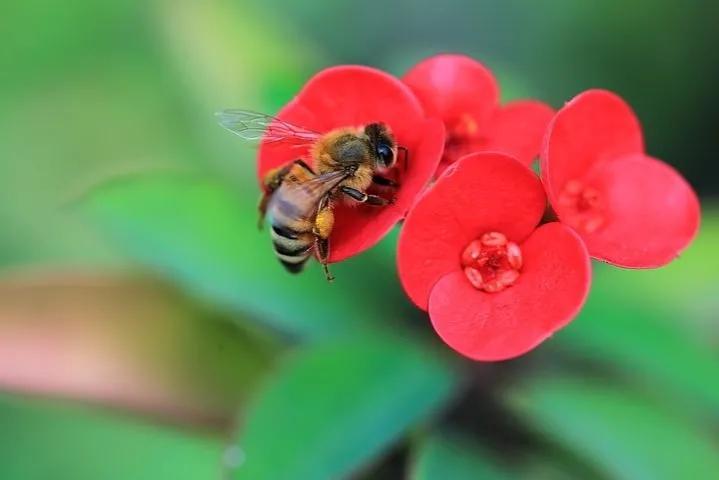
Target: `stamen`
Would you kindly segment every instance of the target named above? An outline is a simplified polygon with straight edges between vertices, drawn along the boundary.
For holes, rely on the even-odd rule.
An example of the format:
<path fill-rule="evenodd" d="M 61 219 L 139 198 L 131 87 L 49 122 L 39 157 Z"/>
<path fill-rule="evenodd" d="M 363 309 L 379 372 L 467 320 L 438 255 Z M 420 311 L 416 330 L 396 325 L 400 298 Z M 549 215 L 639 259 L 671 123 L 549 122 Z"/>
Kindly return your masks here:
<path fill-rule="evenodd" d="M 514 243 L 507 244 L 507 258 L 510 266 L 516 270 L 520 270 L 522 267 L 522 258 L 521 251 L 518 245 Z"/>
<path fill-rule="evenodd" d="M 454 123 L 451 129 L 451 133 L 456 137 L 463 138 L 472 138 L 476 136 L 479 130 L 478 124 L 474 118 L 468 114 L 464 113 Z"/>
<path fill-rule="evenodd" d="M 567 182 L 561 192 L 558 199 L 558 204 L 564 208 L 563 219 L 573 227 L 586 233 L 592 233 L 600 229 L 605 224 L 605 217 L 603 208 L 601 195 L 598 190 L 578 180 L 574 179 Z"/>
<path fill-rule="evenodd" d="M 482 243 L 478 240 L 474 240 L 466 247 L 463 253 L 462 258 L 462 265 L 469 265 L 478 260 L 481 254 L 482 250 Z"/>
<path fill-rule="evenodd" d="M 496 247 L 503 246 L 507 244 L 507 239 L 505 235 L 498 232 L 490 232 L 484 234 L 481 238 L 482 245 L 489 247 Z"/>
<path fill-rule="evenodd" d="M 457 117 L 448 126 L 445 145 L 445 159 L 452 159 L 449 163 L 457 159 L 462 156 L 482 149 L 487 142 L 487 138 L 483 136 L 479 124 L 473 116 L 465 113 Z"/>
<path fill-rule="evenodd" d="M 523 262 L 520 246 L 508 240 L 505 234 L 493 231 L 484 233 L 480 238 L 469 243 L 461 255 L 461 263 L 466 276 L 472 286 L 480 290 L 490 293 L 498 292 L 516 283 L 519 277 Z"/>
<path fill-rule="evenodd" d="M 481 274 L 479 270 L 471 267 L 465 267 L 464 271 L 471 284 L 476 288 L 481 289 L 483 285 L 483 279 Z"/>

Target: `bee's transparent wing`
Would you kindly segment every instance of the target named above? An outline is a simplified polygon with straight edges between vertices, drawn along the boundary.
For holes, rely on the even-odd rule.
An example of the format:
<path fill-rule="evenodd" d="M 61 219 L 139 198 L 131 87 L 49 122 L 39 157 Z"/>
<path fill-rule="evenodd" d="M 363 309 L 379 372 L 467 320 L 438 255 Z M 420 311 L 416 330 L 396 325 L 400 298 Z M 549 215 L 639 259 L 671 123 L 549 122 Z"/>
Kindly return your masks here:
<path fill-rule="evenodd" d="M 283 184 L 282 188 L 285 189 L 284 199 L 292 198 L 299 205 L 317 206 L 323 197 L 324 197 L 339 185 L 348 176 L 348 172 L 341 171 L 333 171 L 318 175 L 300 183 L 287 182 Z"/>
<path fill-rule="evenodd" d="M 348 175 L 345 171 L 332 171 L 318 175 L 302 183 L 300 186 L 305 192 L 315 192 L 318 196 L 318 198 L 325 195 L 331 190 L 338 186 Z"/>
<path fill-rule="evenodd" d="M 228 109 L 216 113 L 220 125 L 249 142 L 257 142 L 276 143 L 283 142 L 297 145 L 310 144 L 314 142 L 320 137 L 319 133 L 287 122 L 272 116 L 248 110 L 236 109 Z"/>

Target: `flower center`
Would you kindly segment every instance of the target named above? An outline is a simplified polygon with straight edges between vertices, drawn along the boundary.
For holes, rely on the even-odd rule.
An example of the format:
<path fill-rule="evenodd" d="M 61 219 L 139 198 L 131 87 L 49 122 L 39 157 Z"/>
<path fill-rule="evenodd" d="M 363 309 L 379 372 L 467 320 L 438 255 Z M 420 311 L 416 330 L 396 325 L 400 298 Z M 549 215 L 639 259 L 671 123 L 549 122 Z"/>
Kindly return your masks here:
<path fill-rule="evenodd" d="M 485 144 L 487 139 L 481 135 L 480 126 L 478 122 L 470 115 L 465 113 L 459 116 L 452 122 L 448 125 L 445 147 L 445 152 L 442 161 L 446 163 L 452 163 L 462 156 L 478 150 Z"/>
<path fill-rule="evenodd" d="M 586 185 L 580 181 L 575 179 L 567 182 L 561 192 L 558 199 L 559 204 L 564 210 L 565 219 L 573 228 L 589 233 L 593 233 L 602 227 L 605 223 L 605 219 L 600 192 L 596 189 Z"/>
<path fill-rule="evenodd" d="M 454 140 L 471 139 L 475 138 L 479 132 L 479 127 L 477 121 L 471 116 L 467 114 L 463 114 L 459 116 L 450 129 L 450 135 Z"/>
<path fill-rule="evenodd" d="M 487 232 L 478 239 L 471 242 L 462 253 L 461 264 L 468 280 L 475 288 L 491 293 L 500 291 L 514 284 L 519 277 L 522 266 L 522 256 L 520 248 L 516 243 L 509 241 L 504 234 L 497 232 Z"/>

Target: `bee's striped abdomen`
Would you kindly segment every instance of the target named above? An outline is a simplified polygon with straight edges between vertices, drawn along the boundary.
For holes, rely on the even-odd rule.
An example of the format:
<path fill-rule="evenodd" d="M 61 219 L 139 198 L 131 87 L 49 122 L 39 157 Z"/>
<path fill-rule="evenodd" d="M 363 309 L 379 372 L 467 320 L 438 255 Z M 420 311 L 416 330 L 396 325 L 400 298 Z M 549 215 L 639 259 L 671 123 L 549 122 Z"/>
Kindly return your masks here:
<path fill-rule="evenodd" d="M 271 234 L 275 254 L 288 271 L 295 273 L 300 272 L 305 263 L 314 252 L 315 238 L 313 231 L 314 224 L 320 202 L 340 183 L 345 176 L 344 172 L 334 172 L 318 176 L 297 165 L 293 169 L 279 188 L 274 192 L 268 207 L 268 213 L 271 219 Z"/>
<path fill-rule="evenodd" d="M 275 254 L 288 271 L 293 273 L 297 273 L 302 270 L 304 264 L 311 255 L 314 240 L 313 237 L 305 232 L 298 232 L 286 226 L 273 223 L 271 233 Z"/>

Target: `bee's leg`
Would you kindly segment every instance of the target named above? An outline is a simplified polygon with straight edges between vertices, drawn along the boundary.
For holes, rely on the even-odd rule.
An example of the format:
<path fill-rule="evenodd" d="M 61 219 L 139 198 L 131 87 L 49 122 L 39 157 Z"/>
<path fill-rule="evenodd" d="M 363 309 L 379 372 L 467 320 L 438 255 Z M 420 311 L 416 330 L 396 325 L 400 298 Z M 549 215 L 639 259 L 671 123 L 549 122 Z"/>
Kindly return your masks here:
<path fill-rule="evenodd" d="M 315 236 L 315 249 L 317 257 L 323 268 L 326 278 L 330 282 L 335 280 L 328 268 L 329 248 L 329 237 L 334 224 L 334 215 L 330 201 L 329 196 L 325 196 L 320 202 L 314 224 L 313 233 Z"/>
<path fill-rule="evenodd" d="M 370 205 L 381 206 L 387 205 L 393 203 L 393 201 L 384 198 L 377 195 L 369 194 L 365 193 L 353 188 L 345 186 L 339 187 L 342 192 L 351 198 L 361 203 L 365 203 Z"/>
<path fill-rule="evenodd" d="M 321 264 L 326 278 L 328 282 L 332 282 L 335 278 L 329 270 L 327 261 L 329 256 L 329 240 L 316 237 L 315 242 L 315 247 L 317 254 L 319 260 Z"/>
<path fill-rule="evenodd" d="M 258 228 L 262 228 L 268 204 L 271 197 L 275 190 L 280 187 L 284 179 L 291 170 L 294 165 L 298 165 L 305 169 L 314 175 L 314 171 L 302 160 L 300 159 L 281 167 L 270 170 L 263 179 L 263 191 L 258 205 L 259 215 Z"/>
<path fill-rule="evenodd" d="M 406 172 L 409 166 L 409 153 L 407 148 L 402 146 L 398 146 L 398 152 L 402 152 L 403 154 L 403 162 L 402 160 L 404 172 L 405 171 Z"/>
<path fill-rule="evenodd" d="M 375 184 L 388 187 L 395 188 L 399 187 L 399 183 L 395 181 L 379 175 L 373 175 L 373 179 L 372 180 Z"/>
<path fill-rule="evenodd" d="M 314 170 L 304 161 L 302 159 L 298 159 L 293 162 L 293 164 L 301 166 L 303 168 L 313 175 L 315 175 L 316 174 Z"/>

